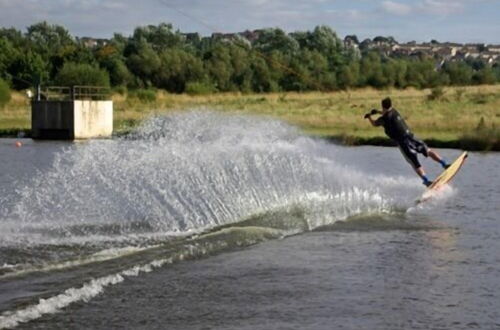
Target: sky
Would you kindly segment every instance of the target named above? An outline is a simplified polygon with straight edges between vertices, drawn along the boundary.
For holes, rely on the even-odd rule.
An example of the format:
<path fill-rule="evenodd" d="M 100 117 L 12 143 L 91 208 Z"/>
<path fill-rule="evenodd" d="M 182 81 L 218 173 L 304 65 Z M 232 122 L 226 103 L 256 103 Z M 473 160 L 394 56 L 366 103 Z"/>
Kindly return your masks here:
<path fill-rule="evenodd" d="M 400 42 L 416 41 L 421 42 L 435 40 L 446 42 L 500 44 L 500 0 L 0 0 L 0 27 L 14 27 L 24 32 L 28 26 L 43 21 L 64 26 L 72 35 L 80 37 L 87 36 L 99 38 L 111 38 L 115 32 L 130 35 L 135 27 L 152 24 L 169 23 L 182 32 L 198 32 L 203 35 L 219 32 L 229 33 L 264 28 L 280 28 L 288 32 L 310 30 L 319 25 L 327 25 L 337 32 L 339 37 L 355 34 L 360 40 L 382 36 L 391 36 Z"/>

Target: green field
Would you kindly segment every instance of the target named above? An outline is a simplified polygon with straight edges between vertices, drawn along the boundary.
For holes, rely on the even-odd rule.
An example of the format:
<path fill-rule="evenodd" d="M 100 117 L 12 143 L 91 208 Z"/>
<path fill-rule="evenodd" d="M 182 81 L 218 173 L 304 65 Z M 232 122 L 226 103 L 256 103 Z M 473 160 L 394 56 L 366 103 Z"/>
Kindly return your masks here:
<path fill-rule="evenodd" d="M 438 96 L 431 98 L 432 90 L 400 89 L 383 90 L 367 89 L 326 93 L 313 92 L 309 93 L 289 93 L 255 94 L 225 93 L 197 96 L 170 94 L 159 90 L 155 101 L 146 102 L 133 97 L 117 94 L 113 95 L 114 105 L 115 131 L 119 133 L 129 130 L 143 119 L 153 115 L 197 109 L 205 109 L 230 113 L 261 115 L 281 119 L 299 127 L 308 134 L 341 140 L 350 144 L 383 144 L 388 143 L 381 128 L 374 128 L 363 118 L 363 114 L 373 108 L 380 108 L 380 100 L 388 95 L 392 98 L 394 107 L 400 111 L 416 135 L 436 146 L 460 147 L 476 150 L 500 150 L 500 85 L 443 88 L 441 93 L 433 91 Z M 10 103 L 0 110 L 0 130 L 4 134 L 30 129 L 30 109 L 28 100 L 21 94 L 15 93 Z"/>

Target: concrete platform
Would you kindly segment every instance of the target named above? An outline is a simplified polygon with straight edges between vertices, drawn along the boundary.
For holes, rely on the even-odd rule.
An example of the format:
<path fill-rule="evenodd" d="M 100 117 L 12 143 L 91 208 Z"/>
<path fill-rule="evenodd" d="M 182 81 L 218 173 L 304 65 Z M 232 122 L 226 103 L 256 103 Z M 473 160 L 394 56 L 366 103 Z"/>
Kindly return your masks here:
<path fill-rule="evenodd" d="M 84 139 L 110 137 L 113 131 L 113 102 L 110 100 L 37 100 L 32 102 L 32 138 L 37 139 Z"/>

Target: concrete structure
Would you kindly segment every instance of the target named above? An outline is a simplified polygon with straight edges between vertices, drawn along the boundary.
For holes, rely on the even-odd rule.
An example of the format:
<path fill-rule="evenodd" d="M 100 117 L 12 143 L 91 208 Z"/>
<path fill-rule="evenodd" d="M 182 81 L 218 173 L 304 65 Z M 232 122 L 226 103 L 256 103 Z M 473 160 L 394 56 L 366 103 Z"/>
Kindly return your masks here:
<path fill-rule="evenodd" d="M 111 137 L 113 130 L 113 102 L 110 100 L 36 100 L 32 102 L 32 138 L 37 139 L 83 139 L 101 137 Z"/>

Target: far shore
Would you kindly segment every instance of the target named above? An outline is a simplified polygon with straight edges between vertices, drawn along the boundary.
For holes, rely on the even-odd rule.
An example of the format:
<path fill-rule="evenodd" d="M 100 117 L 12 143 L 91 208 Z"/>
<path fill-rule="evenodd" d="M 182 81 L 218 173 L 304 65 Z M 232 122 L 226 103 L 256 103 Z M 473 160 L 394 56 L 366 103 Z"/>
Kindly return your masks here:
<path fill-rule="evenodd" d="M 362 116 L 372 108 L 380 108 L 379 103 L 382 98 L 389 96 L 393 99 L 394 106 L 401 112 L 417 137 L 423 139 L 431 147 L 464 149 L 474 151 L 500 151 L 500 85 L 452 87 L 437 90 L 397 89 L 383 90 L 365 89 L 324 93 L 315 92 L 305 93 L 283 93 L 261 94 L 224 93 L 205 95 L 170 94 L 162 91 L 156 91 L 156 100 L 141 100 L 134 97 L 116 93 L 112 96 L 114 103 L 114 124 L 116 136 L 126 134 L 148 117 L 198 109 L 223 112 L 230 114 L 243 114 L 263 116 L 279 119 L 298 127 L 308 135 L 347 145 L 364 145 L 387 146 L 394 145 L 384 134 L 382 129 L 371 127 Z M 0 112 L 0 137 L 8 137 L 17 138 L 30 136 L 31 117 L 29 100 L 19 93 L 13 93 L 12 100 Z"/>
<path fill-rule="evenodd" d="M 465 139 L 449 140 L 423 139 L 430 148 L 440 148 L 459 149 L 471 151 L 500 151 L 500 143 L 493 144 L 489 144 L 483 140 L 471 138 L 463 138 Z M 315 135 L 310 135 L 310 137 L 324 139 L 330 142 L 348 146 L 375 146 L 394 147 L 397 145 L 387 137 L 364 137 L 344 135 L 321 136 Z M 18 138 L 31 138 L 31 134 L 30 130 L 14 129 L 12 130 L 0 130 L 0 138 L 9 138 L 13 139 Z M 123 136 L 130 132 L 128 130 L 115 133 L 114 136 Z"/>

